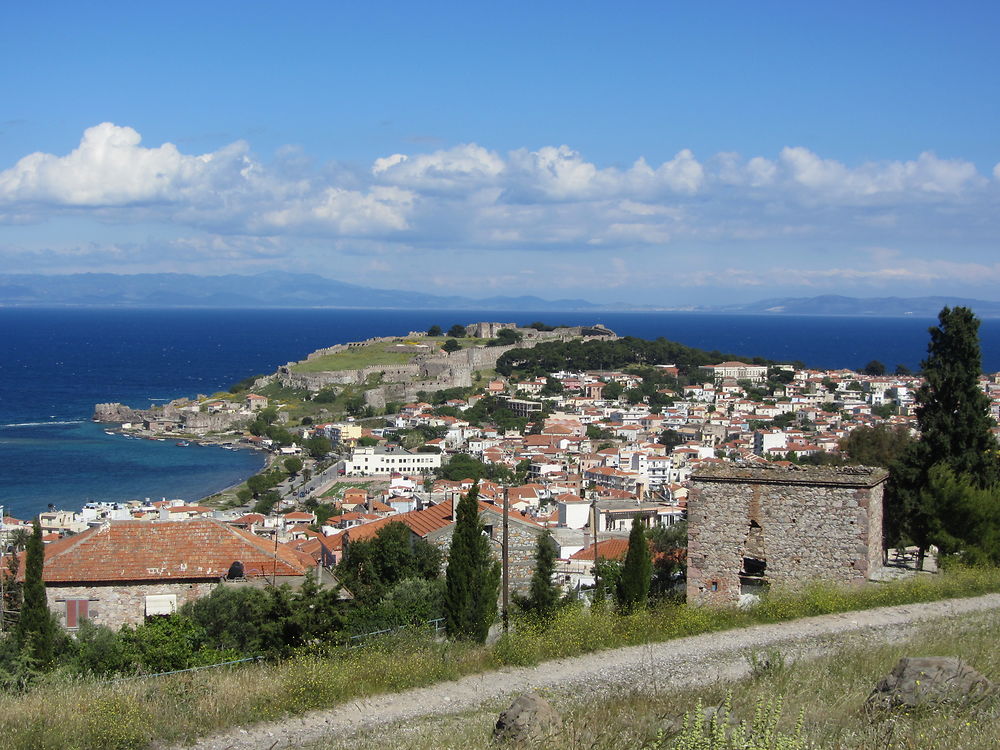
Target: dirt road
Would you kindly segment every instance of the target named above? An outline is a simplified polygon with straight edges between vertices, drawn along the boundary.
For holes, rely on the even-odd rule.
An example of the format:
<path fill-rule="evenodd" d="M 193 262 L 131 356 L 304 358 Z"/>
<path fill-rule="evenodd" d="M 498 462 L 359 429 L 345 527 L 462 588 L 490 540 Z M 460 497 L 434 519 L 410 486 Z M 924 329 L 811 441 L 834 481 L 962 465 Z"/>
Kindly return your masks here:
<path fill-rule="evenodd" d="M 831 651 L 849 639 L 865 638 L 881 643 L 902 639 L 918 626 L 929 621 L 986 610 L 1000 609 L 1000 593 L 984 596 L 821 616 L 770 625 L 694 636 L 655 644 L 623 648 L 542 664 L 535 667 L 506 669 L 391 695 L 381 695 L 286 720 L 232 730 L 203 739 L 191 747 L 201 750 L 277 750 L 322 742 L 324 737 L 335 736 L 339 739 L 389 724 L 426 716 L 455 713 L 531 691 L 568 692 L 580 695 L 590 692 L 603 694 L 614 687 L 644 685 L 651 689 L 684 688 L 708 681 L 736 679 L 748 673 L 747 652 L 779 648 L 787 658 L 807 658 Z"/>

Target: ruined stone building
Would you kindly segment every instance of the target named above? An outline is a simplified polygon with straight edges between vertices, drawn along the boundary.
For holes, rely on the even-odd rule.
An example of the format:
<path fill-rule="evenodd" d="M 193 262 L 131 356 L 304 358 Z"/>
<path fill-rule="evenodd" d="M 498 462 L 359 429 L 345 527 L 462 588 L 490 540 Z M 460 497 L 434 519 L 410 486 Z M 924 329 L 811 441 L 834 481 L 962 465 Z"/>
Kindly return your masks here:
<path fill-rule="evenodd" d="M 689 545 L 688 550 L 687 599 L 692 603 L 736 603 L 743 591 L 766 585 L 790 586 L 813 580 L 864 581 L 882 566 L 882 495 L 888 471 L 863 467 L 812 468 L 771 466 L 751 467 L 716 465 L 695 472 L 688 500 Z"/>

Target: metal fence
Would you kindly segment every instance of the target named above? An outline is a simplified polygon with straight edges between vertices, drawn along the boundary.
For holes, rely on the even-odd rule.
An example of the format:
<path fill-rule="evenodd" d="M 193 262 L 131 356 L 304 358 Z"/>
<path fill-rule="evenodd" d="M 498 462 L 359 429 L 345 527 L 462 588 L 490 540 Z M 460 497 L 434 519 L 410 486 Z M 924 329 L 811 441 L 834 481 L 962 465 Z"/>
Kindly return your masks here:
<path fill-rule="evenodd" d="M 151 678 L 199 671 L 237 664 L 257 661 L 266 658 L 263 656 L 255 656 L 241 659 L 228 661 L 209 665 L 205 665 L 189 668 L 158 673 L 136 675 L 113 678 L 108 682 L 116 682 Z"/>
<path fill-rule="evenodd" d="M 382 636 L 396 634 L 415 627 L 425 627 L 432 630 L 435 636 L 438 635 L 445 630 L 445 618 L 436 618 L 417 626 L 409 625 L 403 625 L 393 628 L 389 628 L 351 636 L 348 641 L 347 649 L 355 649 L 361 647 L 366 639 Z"/>

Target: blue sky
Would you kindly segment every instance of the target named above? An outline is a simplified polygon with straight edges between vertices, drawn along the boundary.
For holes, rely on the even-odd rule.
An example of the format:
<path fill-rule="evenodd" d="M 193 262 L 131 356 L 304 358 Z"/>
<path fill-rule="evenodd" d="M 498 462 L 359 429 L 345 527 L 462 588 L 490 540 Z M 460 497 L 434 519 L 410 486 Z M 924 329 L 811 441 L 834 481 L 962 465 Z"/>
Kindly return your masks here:
<path fill-rule="evenodd" d="M 1000 299 L 1000 4 L 984 2 L 694 3 L 287 3 L 149 3 L 5 3 L 0 14 L 0 257 L 8 272 L 161 271 L 254 273 L 272 268 L 313 272 L 359 284 L 473 295 L 524 294 L 674 305 L 831 293 L 865 296 L 939 294 Z"/>

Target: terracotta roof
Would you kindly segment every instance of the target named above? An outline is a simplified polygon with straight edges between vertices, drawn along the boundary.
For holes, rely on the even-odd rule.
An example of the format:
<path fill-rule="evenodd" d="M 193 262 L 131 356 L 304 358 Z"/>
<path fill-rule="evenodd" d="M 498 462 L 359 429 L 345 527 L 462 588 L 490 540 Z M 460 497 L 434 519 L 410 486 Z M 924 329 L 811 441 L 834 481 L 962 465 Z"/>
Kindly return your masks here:
<path fill-rule="evenodd" d="M 615 560 L 625 559 L 628 549 L 629 538 L 612 538 L 598 542 L 597 551 L 598 559 Z M 650 540 L 649 547 L 654 560 L 658 560 L 662 558 L 672 559 L 679 562 L 686 560 L 686 549 L 677 549 L 666 552 L 657 553 L 653 552 L 653 545 Z M 571 555 L 569 559 L 578 560 L 594 560 L 594 545 L 592 544 Z"/>
<path fill-rule="evenodd" d="M 395 515 L 349 529 L 335 536 L 340 537 L 345 534 L 349 536 L 350 541 L 364 540 L 374 537 L 382 527 L 389 523 L 398 522 L 405 523 L 417 536 L 424 537 L 436 530 L 447 527 L 453 523 L 452 502 L 443 502 L 425 509 Z M 540 525 L 533 518 L 525 514 L 511 510 L 510 519 Z M 502 513 L 502 508 L 479 499 L 480 512 L 487 510 Z M 342 539 L 338 539 L 336 544 L 342 543 Z"/>
<path fill-rule="evenodd" d="M 205 517 L 183 521 L 115 521 L 57 541 L 46 547 L 44 579 L 47 583 L 59 583 L 219 578 L 225 575 L 234 561 L 241 561 L 248 574 L 298 576 L 306 573 L 309 557 L 279 544 L 276 557 L 273 543 L 241 529 Z"/>
<path fill-rule="evenodd" d="M 599 542 L 597 546 L 597 555 L 599 559 L 614 560 L 624 559 L 627 552 L 628 548 L 628 538 L 614 538 L 605 540 Z M 593 543 L 570 556 L 570 559 L 579 560 L 593 560 L 595 551 Z"/>

